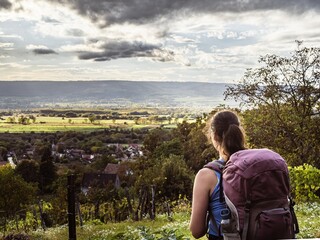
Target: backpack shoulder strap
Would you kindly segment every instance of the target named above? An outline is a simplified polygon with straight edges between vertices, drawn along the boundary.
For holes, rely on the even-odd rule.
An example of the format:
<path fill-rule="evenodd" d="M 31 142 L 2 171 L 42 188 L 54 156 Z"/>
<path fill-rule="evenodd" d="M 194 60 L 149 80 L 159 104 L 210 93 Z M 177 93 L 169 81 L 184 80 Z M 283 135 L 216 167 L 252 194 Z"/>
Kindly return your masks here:
<path fill-rule="evenodd" d="M 220 159 L 221 160 L 216 160 L 206 164 L 205 166 L 204 164 L 204 168 L 208 168 L 216 171 L 220 173 L 219 185 L 220 189 L 220 197 L 219 195 L 220 202 L 224 202 L 224 197 L 223 186 L 222 182 L 223 180 L 222 176 L 223 170 L 226 164 L 225 161 Z"/>
<path fill-rule="evenodd" d="M 225 161 L 223 160 L 215 160 L 213 161 L 208 163 L 202 168 L 207 168 L 211 169 L 220 173 L 220 177 L 219 181 L 220 191 L 219 201 L 222 202 L 224 202 L 224 198 L 222 182 L 222 173 L 225 166 Z M 213 226 L 219 234 L 220 237 L 221 235 L 221 231 L 216 222 L 213 215 L 211 213 L 209 208 L 208 211 L 209 216 L 208 220 L 209 222 L 210 218 Z"/>
<path fill-rule="evenodd" d="M 208 168 L 219 172 L 220 173 L 222 173 L 223 169 L 224 169 L 225 165 L 226 164 L 224 160 L 215 160 L 211 162 L 210 162 L 205 165 L 204 164 L 204 168 Z"/>

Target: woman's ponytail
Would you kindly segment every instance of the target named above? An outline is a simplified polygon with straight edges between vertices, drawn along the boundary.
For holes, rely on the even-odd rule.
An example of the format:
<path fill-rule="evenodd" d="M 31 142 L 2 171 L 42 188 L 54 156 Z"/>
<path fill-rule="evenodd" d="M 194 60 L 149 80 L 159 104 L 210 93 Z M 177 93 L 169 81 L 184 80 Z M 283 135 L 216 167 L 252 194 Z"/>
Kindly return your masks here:
<path fill-rule="evenodd" d="M 211 127 L 215 135 L 215 139 L 219 144 L 222 147 L 223 151 L 228 158 L 234 153 L 240 150 L 245 150 L 245 135 L 243 129 L 241 128 L 239 120 L 237 115 L 230 111 L 220 111 L 214 115 L 212 120 Z"/>
<path fill-rule="evenodd" d="M 242 130 L 239 126 L 235 124 L 231 124 L 227 130 L 223 135 L 222 142 L 221 144 L 228 157 L 230 156 L 237 151 L 245 149 L 244 143 L 245 145 L 245 139 L 244 134 Z"/>

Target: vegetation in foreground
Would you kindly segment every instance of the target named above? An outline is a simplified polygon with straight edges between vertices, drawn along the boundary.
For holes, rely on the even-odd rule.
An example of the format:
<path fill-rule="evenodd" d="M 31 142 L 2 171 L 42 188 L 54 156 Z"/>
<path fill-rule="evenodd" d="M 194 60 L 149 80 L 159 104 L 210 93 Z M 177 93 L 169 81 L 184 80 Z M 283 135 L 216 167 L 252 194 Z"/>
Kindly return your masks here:
<path fill-rule="evenodd" d="M 190 209 L 184 209 L 182 208 L 170 217 L 167 215 L 157 215 L 155 220 L 146 219 L 139 221 L 135 221 L 129 220 L 118 223 L 112 223 L 104 224 L 97 220 L 85 223 L 82 227 L 77 226 L 77 239 L 80 240 L 138 240 L 142 239 L 149 240 L 182 240 L 193 239 L 188 229 L 190 213 Z M 315 203 L 301 203 L 295 206 L 300 226 L 300 232 L 297 236 L 297 238 L 320 238 L 320 231 L 318 227 L 320 224 L 320 220 L 318 216 L 320 215 L 320 203 L 313 202 Z M 44 230 L 40 229 L 23 234 L 33 240 L 56 240 L 67 239 L 69 238 L 67 225 L 62 225 L 62 226 L 51 228 Z M 7 236 L 14 236 L 14 230 L 10 233 L 6 233 Z M 21 240 L 22 238 L 15 238 Z M 200 239 L 206 239 L 205 237 Z"/>

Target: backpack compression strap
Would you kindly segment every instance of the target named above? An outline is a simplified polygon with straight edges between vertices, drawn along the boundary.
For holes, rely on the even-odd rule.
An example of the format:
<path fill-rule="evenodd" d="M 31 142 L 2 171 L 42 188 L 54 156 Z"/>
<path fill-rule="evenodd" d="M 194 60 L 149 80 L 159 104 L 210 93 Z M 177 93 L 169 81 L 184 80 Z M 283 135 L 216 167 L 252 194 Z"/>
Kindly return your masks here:
<path fill-rule="evenodd" d="M 244 188 L 244 192 L 246 199 L 244 211 L 245 211 L 244 220 L 244 224 L 242 234 L 242 239 L 247 239 L 248 230 L 249 226 L 250 211 L 251 205 L 251 200 L 249 194 L 248 185 L 246 180 L 245 179 Z"/>
<path fill-rule="evenodd" d="M 300 232 L 299 227 L 298 221 L 295 213 L 294 208 L 295 203 L 290 195 L 289 200 L 289 204 L 290 210 L 293 220 L 294 225 L 294 229 L 293 229 L 295 234 L 299 233 Z"/>

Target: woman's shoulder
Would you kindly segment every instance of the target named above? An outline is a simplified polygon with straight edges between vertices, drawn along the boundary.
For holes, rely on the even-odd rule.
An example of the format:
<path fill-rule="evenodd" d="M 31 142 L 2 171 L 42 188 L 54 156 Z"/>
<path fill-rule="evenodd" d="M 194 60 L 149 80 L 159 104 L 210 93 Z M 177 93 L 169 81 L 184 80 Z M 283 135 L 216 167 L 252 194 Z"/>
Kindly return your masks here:
<path fill-rule="evenodd" d="M 200 176 L 210 174 L 212 175 L 212 171 L 213 173 L 212 169 L 205 167 L 201 169 L 200 169 L 197 174 L 198 175 L 202 175 Z"/>
<path fill-rule="evenodd" d="M 215 171 L 211 170 L 213 169 L 207 168 L 204 168 L 200 169 L 196 175 L 196 179 L 203 181 L 208 180 L 216 180 L 217 178 Z"/>

